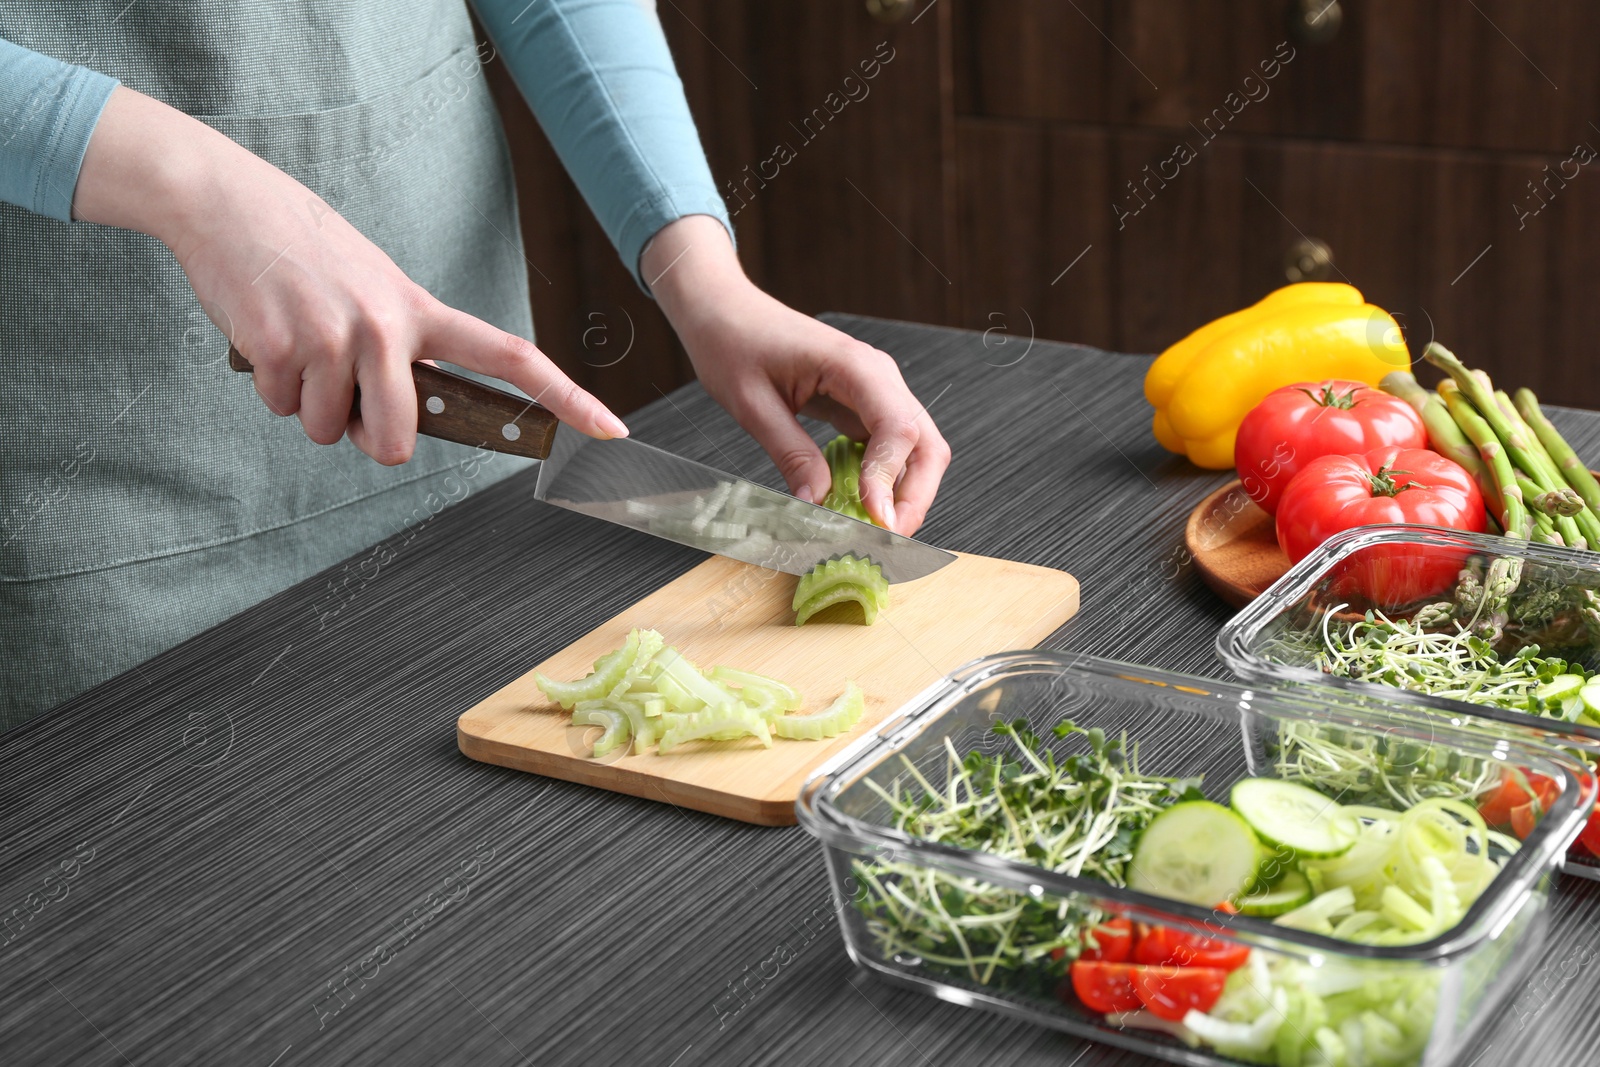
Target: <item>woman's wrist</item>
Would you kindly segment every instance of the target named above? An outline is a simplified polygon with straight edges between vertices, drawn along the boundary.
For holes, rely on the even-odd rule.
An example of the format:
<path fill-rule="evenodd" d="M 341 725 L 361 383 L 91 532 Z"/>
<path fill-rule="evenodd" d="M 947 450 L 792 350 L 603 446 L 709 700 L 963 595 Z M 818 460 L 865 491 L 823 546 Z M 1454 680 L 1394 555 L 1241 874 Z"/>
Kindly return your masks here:
<path fill-rule="evenodd" d="M 92 136 L 81 167 L 73 203 L 74 218 L 147 233 L 177 251 L 201 228 L 201 218 L 218 207 L 219 194 L 227 188 L 217 177 L 227 169 L 239 176 L 242 163 L 261 162 L 244 149 L 199 121 L 152 98 L 120 86 L 113 91 Z"/>
<path fill-rule="evenodd" d="M 756 290 L 744 273 L 727 230 L 719 220 L 706 214 L 681 217 L 661 228 L 640 255 L 640 273 L 669 321 L 681 336 L 696 329 L 714 311 L 730 299 Z"/>

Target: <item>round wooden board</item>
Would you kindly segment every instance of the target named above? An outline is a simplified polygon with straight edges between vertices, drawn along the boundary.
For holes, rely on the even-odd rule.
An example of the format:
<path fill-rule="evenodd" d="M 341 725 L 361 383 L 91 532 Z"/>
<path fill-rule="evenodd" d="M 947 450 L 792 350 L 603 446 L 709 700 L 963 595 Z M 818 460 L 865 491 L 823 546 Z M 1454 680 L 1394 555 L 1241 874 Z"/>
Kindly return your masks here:
<path fill-rule="evenodd" d="M 1190 514 L 1185 531 L 1185 544 L 1204 582 L 1225 601 L 1238 608 L 1246 605 L 1290 569 L 1290 562 L 1277 543 L 1274 520 L 1250 500 L 1239 480 L 1233 480 L 1203 499 Z"/>

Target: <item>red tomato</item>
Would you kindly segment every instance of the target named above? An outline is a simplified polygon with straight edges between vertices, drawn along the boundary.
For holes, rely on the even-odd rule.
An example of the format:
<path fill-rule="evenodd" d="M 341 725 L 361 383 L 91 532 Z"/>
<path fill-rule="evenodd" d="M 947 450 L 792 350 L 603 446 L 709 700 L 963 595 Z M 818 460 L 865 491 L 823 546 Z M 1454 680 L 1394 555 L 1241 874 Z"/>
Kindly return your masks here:
<path fill-rule="evenodd" d="M 1334 533 L 1360 526 L 1385 523 L 1415 523 L 1481 533 L 1487 526 L 1482 495 L 1471 475 L 1456 463 L 1429 450 L 1390 448 L 1349 456 L 1324 456 L 1310 462 L 1291 480 L 1280 499 L 1276 519 L 1277 540 L 1292 562 L 1298 562 Z M 1464 553 L 1397 544 L 1370 547 L 1350 558 L 1336 581 L 1339 595 L 1359 594 L 1382 608 L 1395 608 L 1442 593 L 1454 584 Z"/>
<path fill-rule="evenodd" d="M 1130 920 L 1123 918 L 1109 920 L 1083 932 L 1084 946 L 1079 958 L 1084 960 L 1120 963 L 1128 960 L 1133 950 L 1133 927 Z"/>
<path fill-rule="evenodd" d="M 1190 1009 L 1208 1013 L 1220 998 L 1228 972 L 1219 968 L 1164 966 L 1141 967 L 1133 978 L 1133 985 L 1139 1001 L 1154 1014 L 1163 1019 L 1181 1021 Z"/>
<path fill-rule="evenodd" d="M 1559 795 L 1556 783 L 1550 778 L 1523 770 L 1508 769 L 1503 770 L 1500 786 L 1481 801 L 1478 809 L 1487 824 L 1498 827 L 1512 826 L 1515 809 L 1528 806 L 1537 801 L 1541 812 L 1549 808 Z"/>
<path fill-rule="evenodd" d="M 1426 448 L 1429 442 L 1422 419 L 1406 402 L 1360 382 L 1340 380 L 1293 384 L 1271 392 L 1245 416 L 1237 434 L 1235 452 L 1238 474 L 1248 495 L 1269 514 L 1275 514 L 1284 487 L 1305 466 L 1321 456 L 1359 454 L 1387 446 L 1414 449 Z"/>
<path fill-rule="evenodd" d="M 1129 1011 L 1139 1008 L 1142 1002 L 1134 986 L 1135 974 L 1143 969 L 1131 964 L 1078 959 L 1071 965 L 1070 976 L 1073 989 L 1079 1000 L 1091 1010 L 1102 1013 Z"/>
<path fill-rule="evenodd" d="M 1511 808 L 1510 821 L 1514 834 L 1520 840 L 1526 840 L 1533 832 L 1544 810 L 1530 802 Z"/>
<path fill-rule="evenodd" d="M 1593 855 L 1600 858 L 1600 807 L 1597 807 L 1592 813 L 1585 828 L 1578 838 L 1576 842 Z"/>
<path fill-rule="evenodd" d="M 1250 950 L 1248 946 L 1164 926 L 1154 926 L 1140 940 L 1134 950 L 1134 961 L 1141 964 L 1156 965 L 1173 965 L 1181 967 L 1218 968 L 1230 972 L 1246 963 Z"/>

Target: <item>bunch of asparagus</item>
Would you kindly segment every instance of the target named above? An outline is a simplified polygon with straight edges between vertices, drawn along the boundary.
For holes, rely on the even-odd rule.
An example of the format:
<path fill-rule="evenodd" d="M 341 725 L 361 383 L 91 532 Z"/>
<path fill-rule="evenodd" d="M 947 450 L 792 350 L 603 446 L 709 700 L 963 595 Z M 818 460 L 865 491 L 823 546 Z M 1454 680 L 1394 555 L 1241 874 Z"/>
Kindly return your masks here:
<path fill-rule="evenodd" d="M 1533 391 L 1518 388 L 1514 398 L 1495 388 L 1486 373 L 1468 369 L 1455 355 L 1435 341 L 1424 351 L 1423 358 L 1449 375 L 1440 383 L 1437 395 L 1428 393 L 1408 372 L 1394 372 L 1384 377 L 1380 388 L 1412 405 L 1422 417 L 1434 449 L 1466 468 L 1480 485 L 1488 510 L 1507 536 L 1600 551 L 1600 485 L 1544 414 Z"/>
<path fill-rule="evenodd" d="M 1428 393 L 1409 372 L 1394 372 L 1384 377 L 1380 388 L 1410 404 L 1421 416 L 1434 449 L 1469 470 L 1482 491 L 1490 515 L 1507 537 L 1600 551 L 1600 484 L 1544 414 L 1533 391 L 1521 387 L 1513 397 L 1495 388 L 1487 373 L 1467 368 L 1452 352 L 1435 342 L 1424 351 L 1423 359 L 1447 373 L 1436 394 Z M 1575 603 L 1551 603 L 1551 589 L 1523 589 L 1516 605 L 1511 602 L 1521 583 L 1521 561 L 1510 556 L 1496 558 L 1486 571 L 1470 566 L 1463 572 L 1455 602 L 1428 606 L 1424 614 L 1470 618 L 1469 628 L 1497 641 L 1509 616 L 1532 625 L 1536 616 L 1546 621 L 1564 608 L 1574 608 L 1592 638 L 1600 642 L 1600 596 L 1588 588 L 1563 590 L 1556 599 Z"/>

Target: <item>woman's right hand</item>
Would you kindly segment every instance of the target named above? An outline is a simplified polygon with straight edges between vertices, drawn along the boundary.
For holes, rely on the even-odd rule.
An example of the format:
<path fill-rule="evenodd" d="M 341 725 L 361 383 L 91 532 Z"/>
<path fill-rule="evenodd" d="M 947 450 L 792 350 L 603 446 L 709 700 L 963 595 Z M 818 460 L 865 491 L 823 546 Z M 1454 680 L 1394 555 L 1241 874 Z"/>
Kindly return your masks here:
<path fill-rule="evenodd" d="M 347 434 L 355 445 L 381 464 L 402 464 L 413 454 L 418 407 L 409 364 L 420 359 L 443 359 L 514 384 L 580 432 L 599 438 L 627 436 L 625 425 L 594 397 L 577 386 L 531 343 L 441 303 L 405 275 L 385 254 L 305 186 L 199 121 L 143 95 L 119 86 L 110 98 L 87 148 L 74 199 L 74 217 L 149 233 L 172 249 L 208 316 L 254 367 L 254 385 L 266 405 L 279 416 L 298 415 L 307 436 L 321 445 L 334 444 Z M 351 419 L 354 389 L 361 390 L 361 416 Z"/>

